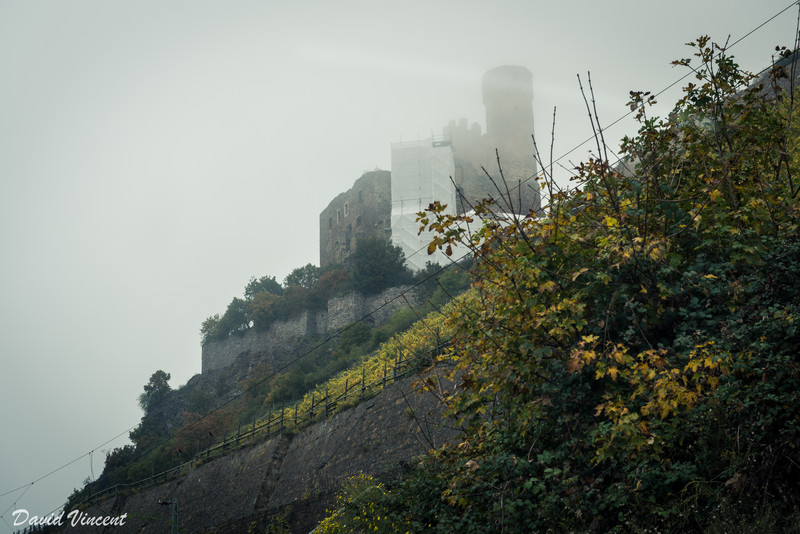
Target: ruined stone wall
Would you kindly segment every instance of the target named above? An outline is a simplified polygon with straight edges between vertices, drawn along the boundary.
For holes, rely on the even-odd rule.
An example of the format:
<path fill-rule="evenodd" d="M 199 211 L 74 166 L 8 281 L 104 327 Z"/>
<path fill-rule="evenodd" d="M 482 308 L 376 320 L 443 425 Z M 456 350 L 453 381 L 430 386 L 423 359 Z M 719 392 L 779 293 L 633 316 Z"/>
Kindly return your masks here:
<path fill-rule="evenodd" d="M 396 469 L 400 463 L 456 439 L 459 432 L 440 424 L 441 406 L 432 394 L 417 394 L 412 387 L 414 379 L 409 378 L 388 387 L 383 393 L 352 408 L 314 424 L 294 436 L 282 435 L 211 461 L 182 477 L 132 495 L 109 499 L 87 509 L 88 515 L 127 515 L 125 527 L 109 527 L 106 532 L 168 533 L 170 525 L 170 507 L 158 503 L 178 500 L 180 532 L 206 533 L 217 532 L 233 533 L 264 532 L 281 515 L 293 532 L 306 534 L 324 517 L 343 481 L 361 472 L 378 476 Z M 61 531 L 72 534 L 103 533 L 103 528 L 83 527 L 65 527 Z"/>
<path fill-rule="evenodd" d="M 501 157 L 501 161 L 505 182 L 501 179 L 496 160 L 484 166 L 491 176 L 491 180 L 483 171 L 477 169 L 467 162 L 456 160 L 457 211 L 461 213 L 469 212 L 479 202 L 484 199 L 490 198 L 496 201 L 501 212 L 527 215 L 531 210 L 540 212 L 540 195 L 538 183 L 535 178 L 535 166 L 520 160 L 510 158 L 506 159 Z M 531 155 L 530 161 L 534 162 Z M 493 178 L 496 184 L 492 183 Z"/>
<path fill-rule="evenodd" d="M 328 301 L 327 318 L 327 323 L 324 331 L 337 331 L 352 323 L 360 320 L 364 315 L 364 297 L 359 293 L 353 292 L 343 296 Z"/>
<path fill-rule="evenodd" d="M 316 324 L 315 317 L 306 310 L 295 318 L 285 321 L 278 321 L 272 324 L 267 331 L 258 331 L 252 328 L 240 334 L 234 334 L 225 339 L 216 341 L 210 341 L 202 345 L 201 368 L 202 373 L 231 366 L 239 356 L 248 354 L 273 364 L 280 360 L 283 355 L 304 341 L 307 337 L 316 333 Z"/>
<path fill-rule="evenodd" d="M 374 326 L 378 326 L 386 323 L 394 313 L 401 309 L 408 307 L 409 301 L 412 305 L 417 304 L 416 293 L 411 290 L 411 286 L 397 286 L 399 287 L 390 288 L 376 295 L 369 296 L 364 299 L 363 310 L 363 315 L 369 315 L 364 321 Z"/>
<path fill-rule="evenodd" d="M 386 323 L 395 312 L 416 301 L 416 293 L 412 291 L 410 286 L 400 286 L 395 288 L 390 288 L 377 295 L 365 297 L 357 292 L 328 300 L 327 311 L 316 313 L 305 311 L 295 318 L 288 321 L 280 321 L 273 323 L 267 331 L 259 332 L 252 328 L 239 335 L 234 334 L 223 340 L 206 342 L 202 347 L 202 356 L 201 373 L 231 367 L 240 358 L 249 357 L 255 362 L 266 362 L 274 366 L 286 362 L 308 337 L 316 334 L 323 335 L 335 332 L 354 322 L 362 320 L 373 326 L 379 326 Z M 405 299 L 399 296 L 405 292 Z"/>
<path fill-rule="evenodd" d="M 481 131 L 480 124 L 474 123 L 468 128 L 468 123 L 466 118 L 461 118 L 458 122 L 451 120 L 448 125 L 443 127 L 443 136 L 450 139 L 453 150 L 454 159 L 467 163 L 478 170 L 484 161 L 485 144 Z"/>
<path fill-rule="evenodd" d="M 359 239 L 370 237 L 377 237 L 386 239 L 390 237 L 391 196 L 390 171 L 378 170 L 366 173 L 356 180 L 352 188 L 333 199 L 320 215 L 320 266 L 324 268 L 331 264 L 347 265 Z"/>

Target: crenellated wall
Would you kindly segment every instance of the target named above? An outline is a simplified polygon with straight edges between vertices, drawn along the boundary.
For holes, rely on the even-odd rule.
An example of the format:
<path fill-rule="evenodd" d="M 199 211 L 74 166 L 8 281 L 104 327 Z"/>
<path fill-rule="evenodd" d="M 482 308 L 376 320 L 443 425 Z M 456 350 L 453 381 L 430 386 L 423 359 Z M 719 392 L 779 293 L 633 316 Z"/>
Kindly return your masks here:
<path fill-rule="evenodd" d="M 234 334 L 223 340 L 206 342 L 202 347 L 202 373 L 231 366 L 240 358 L 247 357 L 273 365 L 283 363 L 295 352 L 308 337 L 316 334 L 323 335 L 336 332 L 354 322 L 363 321 L 374 326 L 382 325 L 398 310 L 408 306 L 407 301 L 415 304 L 416 294 L 408 285 L 388 289 L 379 294 L 366 297 L 357 292 L 331 299 L 327 302 L 327 310 L 317 313 L 305 311 L 291 320 L 274 322 L 267 331 L 258 331 L 252 328 L 240 334 Z"/>

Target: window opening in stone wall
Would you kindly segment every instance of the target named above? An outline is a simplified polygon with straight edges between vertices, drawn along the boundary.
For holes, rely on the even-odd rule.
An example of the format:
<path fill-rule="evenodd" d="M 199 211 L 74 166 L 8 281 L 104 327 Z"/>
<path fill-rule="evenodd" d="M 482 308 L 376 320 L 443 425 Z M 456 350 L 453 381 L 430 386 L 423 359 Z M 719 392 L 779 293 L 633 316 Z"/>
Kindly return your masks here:
<path fill-rule="evenodd" d="M 341 210 L 337 210 L 337 223 L 339 223 L 340 222 L 342 217 L 341 214 Z"/>
<path fill-rule="evenodd" d="M 359 215 L 356 220 L 356 225 L 358 228 L 361 224 L 361 216 Z"/>
<path fill-rule="evenodd" d="M 328 223 L 329 221 L 329 229 L 332 229 L 333 223 L 333 219 L 334 218 L 330 217 Z"/>
<path fill-rule="evenodd" d="M 346 202 L 344 206 L 344 216 L 347 217 L 349 213 L 349 206 L 347 202 Z"/>

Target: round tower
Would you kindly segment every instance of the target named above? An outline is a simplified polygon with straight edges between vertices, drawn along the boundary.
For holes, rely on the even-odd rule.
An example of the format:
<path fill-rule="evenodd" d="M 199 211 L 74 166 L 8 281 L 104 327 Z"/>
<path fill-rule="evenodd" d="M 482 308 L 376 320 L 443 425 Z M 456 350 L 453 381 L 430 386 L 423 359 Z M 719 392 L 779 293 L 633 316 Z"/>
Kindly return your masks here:
<path fill-rule="evenodd" d="M 512 189 L 512 206 L 505 207 L 524 214 L 530 210 L 539 211 L 539 196 L 538 185 L 535 178 L 537 172 L 532 137 L 534 131 L 533 102 L 533 85 L 532 74 L 527 68 L 519 66 L 502 66 L 487 71 L 482 78 L 482 88 L 483 100 L 486 110 L 486 153 L 484 157 L 486 169 L 496 169 L 495 148 L 499 152 L 500 160 L 508 186 Z"/>
<path fill-rule="evenodd" d="M 509 156 L 529 155 L 533 152 L 531 139 L 534 129 L 533 110 L 532 106 L 533 94 L 532 74 L 527 68 L 519 66 L 502 66 L 487 71 L 482 80 L 483 103 L 486 109 L 486 127 L 490 150 L 500 149 L 502 158 L 504 150 L 510 151 Z"/>

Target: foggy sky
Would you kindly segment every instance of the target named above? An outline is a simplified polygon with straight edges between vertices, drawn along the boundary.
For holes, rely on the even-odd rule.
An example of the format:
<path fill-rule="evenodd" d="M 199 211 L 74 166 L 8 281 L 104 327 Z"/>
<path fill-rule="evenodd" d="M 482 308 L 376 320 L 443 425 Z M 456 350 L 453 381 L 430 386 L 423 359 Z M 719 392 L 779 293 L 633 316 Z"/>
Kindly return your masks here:
<path fill-rule="evenodd" d="M 319 261 L 319 212 L 367 170 L 390 168 L 390 142 L 437 136 L 447 121 L 463 117 L 486 128 L 479 84 L 485 70 L 505 64 L 523 65 L 533 72 L 536 139 L 549 148 L 553 106 L 557 106 L 555 156 L 568 152 L 591 134 L 575 74 L 591 70 L 601 121 L 609 123 L 624 114 L 629 90 L 661 90 L 685 73 L 668 62 L 690 54 L 684 43 L 706 32 L 719 41 L 736 40 L 790 4 L 786 1 L 556 2 L 531 1 L 341 2 L 210 1 L 0 0 L 0 362 L 0 494 L 27 484 L 94 449 L 93 464 L 88 457 L 24 489 L 0 497 L 0 533 L 9 531 L 12 510 L 22 508 L 41 516 L 60 506 L 84 478 L 101 473 L 106 451 L 128 443 L 126 436 L 100 447 L 108 439 L 137 424 L 142 414 L 135 400 L 152 373 L 159 368 L 171 373 L 174 388 L 200 371 L 200 324 L 206 317 L 221 312 L 252 276 L 272 275 L 280 281 L 294 268 Z M 790 9 L 730 50 L 746 70 L 767 67 L 775 44 L 793 45 L 798 10 Z M 561 161 L 567 167 L 587 157 L 592 145 L 583 145 Z M 605 135 L 611 141 L 635 131 L 630 118 Z M 659 98 L 662 116 L 679 96 L 678 88 Z"/>

